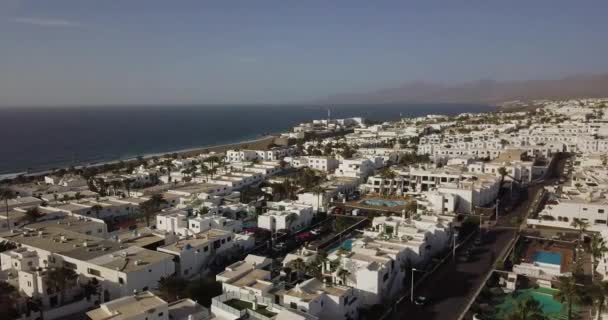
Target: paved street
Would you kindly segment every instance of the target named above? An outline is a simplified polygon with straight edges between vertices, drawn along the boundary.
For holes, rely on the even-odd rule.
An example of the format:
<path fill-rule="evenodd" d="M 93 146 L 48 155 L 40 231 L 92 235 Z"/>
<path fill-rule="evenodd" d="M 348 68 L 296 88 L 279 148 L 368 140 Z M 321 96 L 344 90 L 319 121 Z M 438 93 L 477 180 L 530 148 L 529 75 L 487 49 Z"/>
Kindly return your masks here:
<path fill-rule="evenodd" d="M 485 276 L 493 267 L 494 261 L 506 247 L 517 232 L 516 226 L 512 224 L 512 218 L 517 216 L 524 217 L 530 205 L 534 200 L 534 194 L 544 186 L 555 182 L 564 165 L 565 159 L 561 159 L 555 166 L 553 174 L 541 184 L 529 187 L 527 191 L 528 196 L 523 198 L 517 203 L 513 203 L 514 207 L 508 215 L 502 216 L 499 220 L 498 226 L 486 232 L 483 236 L 483 243 L 468 262 L 456 262 L 451 260 L 438 268 L 435 272 L 419 284 L 414 296 L 425 296 L 431 301 L 425 306 L 418 306 L 411 304 L 409 299 L 405 299 L 401 304 L 395 306 L 396 311 L 391 315 L 390 319 L 401 319 L 405 317 L 409 319 L 422 319 L 427 320 L 438 319 L 442 320 L 457 319 L 467 306 L 467 304 L 473 297 L 477 288 L 481 286 Z"/>

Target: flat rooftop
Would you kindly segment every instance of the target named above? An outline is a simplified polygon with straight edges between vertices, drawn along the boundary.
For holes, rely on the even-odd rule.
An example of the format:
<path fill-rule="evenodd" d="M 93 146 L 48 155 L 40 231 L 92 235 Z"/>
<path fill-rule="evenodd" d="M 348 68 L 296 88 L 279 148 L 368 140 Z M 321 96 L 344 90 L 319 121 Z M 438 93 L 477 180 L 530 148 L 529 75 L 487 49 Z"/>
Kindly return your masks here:
<path fill-rule="evenodd" d="M 222 238 L 233 233 L 231 232 L 219 229 L 212 229 L 196 234 L 193 238 L 178 240 L 180 241 L 158 248 L 164 250 L 178 253 L 182 251 L 184 247 L 189 245 L 192 247 L 198 247 L 203 246 L 214 241 Z"/>
<path fill-rule="evenodd" d="M 86 313 L 89 318 L 93 320 L 113 320 L 130 319 L 136 316 L 141 315 L 168 304 L 165 301 L 150 292 L 146 291 L 134 296 L 128 296 L 113 300 L 103 304 L 97 309 L 95 309 Z"/>
<path fill-rule="evenodd" d="M 164 261 L 173 259 L 173 256 L 168 254 L 133 246 L 92 259 L 87 262 L 106 268 L 126 273 L 143 269 L 148 268 L 150 264 L 155 264 Z"/>

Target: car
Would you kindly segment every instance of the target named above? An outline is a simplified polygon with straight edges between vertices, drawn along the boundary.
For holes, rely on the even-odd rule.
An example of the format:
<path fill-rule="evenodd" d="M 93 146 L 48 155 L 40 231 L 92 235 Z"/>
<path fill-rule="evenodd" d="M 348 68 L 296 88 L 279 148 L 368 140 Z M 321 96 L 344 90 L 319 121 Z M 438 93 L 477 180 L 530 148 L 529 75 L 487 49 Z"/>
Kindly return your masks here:
<path fill-rule="evenodd" d="M 427 304 L 428 300 L 427 297 L 421 296 L 417 296 L 414 300 L 414 304 L 419 306 L 423 306 L 423 305 Z"/>
<path fill-rule="evenodd" d="M 475 245 L 479 245 L 482 244 L 482 239 L 480 238 L 476 238 L 474 242 Z"/>

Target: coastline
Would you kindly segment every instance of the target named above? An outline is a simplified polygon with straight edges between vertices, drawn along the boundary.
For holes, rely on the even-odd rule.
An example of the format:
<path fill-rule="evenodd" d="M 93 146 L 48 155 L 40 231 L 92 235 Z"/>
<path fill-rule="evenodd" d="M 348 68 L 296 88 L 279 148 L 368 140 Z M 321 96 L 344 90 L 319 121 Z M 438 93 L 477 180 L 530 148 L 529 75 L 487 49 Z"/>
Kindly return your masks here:
<path fill-rule="evenodd" d="M 231 149 L 248 148 L 266 148 L 273 143 L 278 136 L 276 135 L 266 135 L 256 139 L 247 140 L 238 142 L 207 146 L 203 146 L 185 149 L 176 150 L 159 153 L 147 154 L 141 156 L 145 159 L 150 159 L 156 157 L 160 157 L 176 153 L 181 156 L 189 157 L 198 155 L 198 154 L 210 152 L 220 153 Z M 29 173 L 23 172 L 0 174 L 0 182 L 9 179 L 13 179 L 19 176 L 33 177 L 46 175 L 55 171 L 49 169 Z M 83 164 L 74 166 L 76 169 L 87 167 L 98 167 L 107 164 L 113 164 L 122 161 L 126 163 L 136 161 L 138 157 L 131 157 L 123 159 L 113 160 L 87 164 Z M 69 168 L 64 166 L 57 169 L 65 168 Z"/>

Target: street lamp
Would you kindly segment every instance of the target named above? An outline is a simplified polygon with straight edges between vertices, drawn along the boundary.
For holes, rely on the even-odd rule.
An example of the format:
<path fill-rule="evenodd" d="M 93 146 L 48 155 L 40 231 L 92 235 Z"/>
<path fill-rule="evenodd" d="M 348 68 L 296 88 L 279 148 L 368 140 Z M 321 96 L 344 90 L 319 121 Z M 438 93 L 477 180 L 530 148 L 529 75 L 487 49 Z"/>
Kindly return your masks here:
<path fill-rule="evenodd" d="M 412 268 L 411 275 L 411 294 L 410 299 L 413 304 L 414 298 L 414 272 L 416 271 L 420 272 L 424 272 L 424 270 L 419 270 L 415 268 Z"/>
<path fill-rule="evenodd" d="M 453 250 L 452 255 L 453 253 L 453 259 L 455 259 L 455 255 L 456 243 L 457 234 L 455 232 L 453 235 Z"/>
<path fill-rule="evenodd" d="M 498 223 L 499 213 L 499 207 L 500 199 L 497 199 L 496 204 L 496 223 Z"/>

